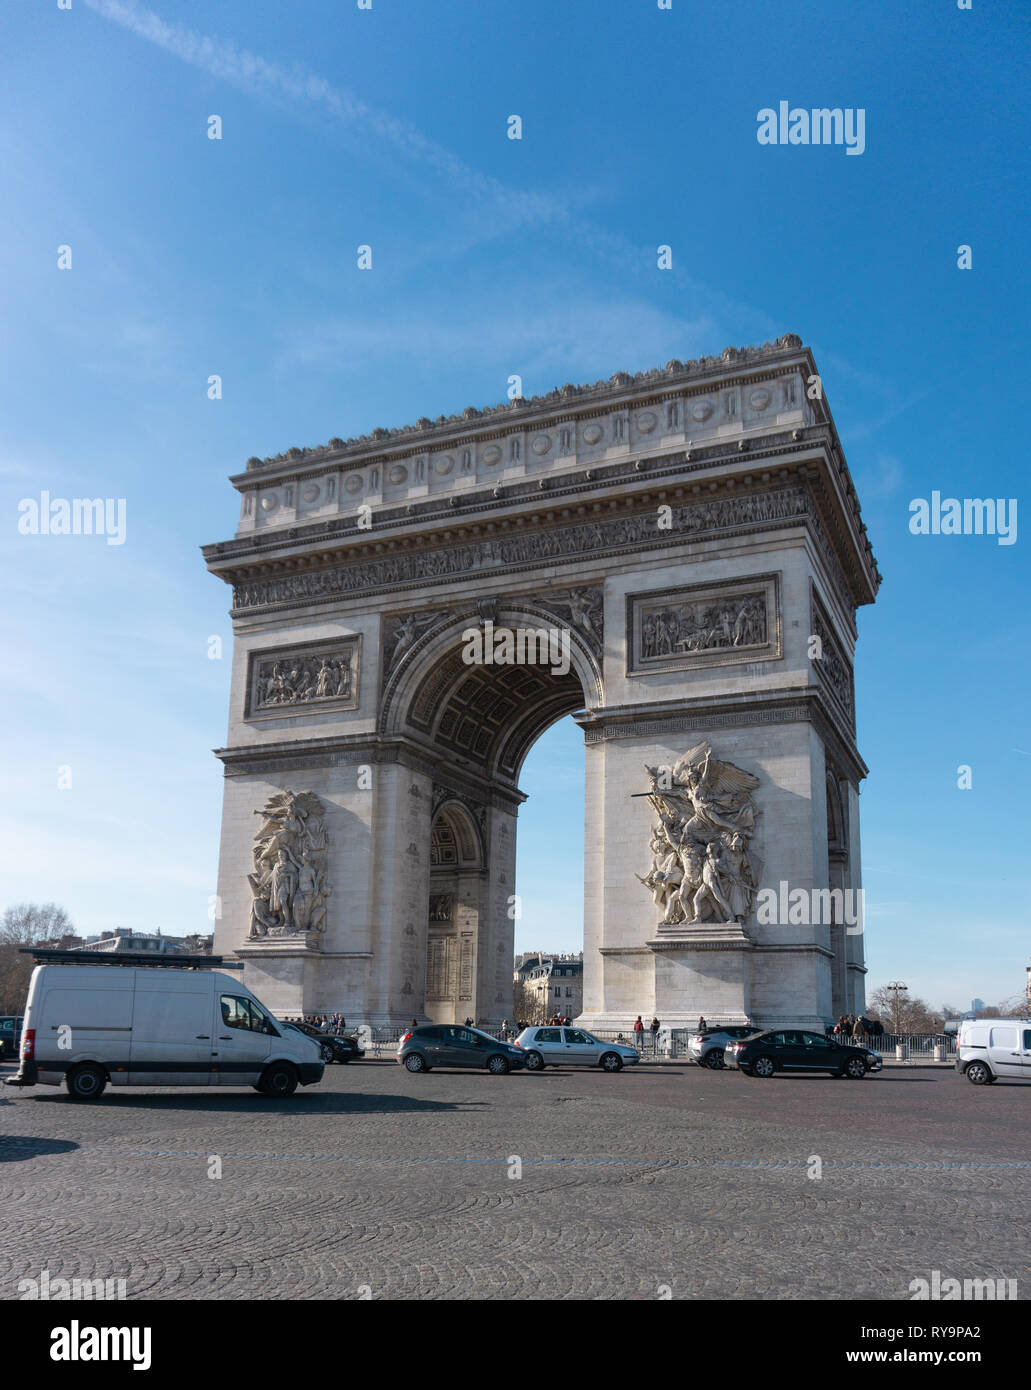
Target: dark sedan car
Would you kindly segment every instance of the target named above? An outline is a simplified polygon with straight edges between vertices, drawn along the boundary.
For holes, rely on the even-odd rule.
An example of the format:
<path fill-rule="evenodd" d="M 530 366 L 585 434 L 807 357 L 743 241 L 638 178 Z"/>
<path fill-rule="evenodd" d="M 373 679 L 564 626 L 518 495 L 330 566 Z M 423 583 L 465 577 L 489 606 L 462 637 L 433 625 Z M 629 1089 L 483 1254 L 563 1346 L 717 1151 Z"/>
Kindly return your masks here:
<path fill-rule="evenodd" d="M 399 1042 L 397 1061 L 411 1072 L 426 1072 L 435 1067 L 469 1067 L 486 1070 L 494 1074 L 501 1075 L 526 1065 L 526 1054 L 518 1048 L 471 1027 L 433 1024 L 418 1027 L 404 1034 Z"/>
<path fill-rule="evenodd" d="M 0 1020 L 0 1059 L 8 1059 L 17 1058 L 22 1022 L 22 1016 L 2 1016 Z"/>
<path fill-rule="evenodd" d="M 328 1063 L 346 1063 L 365 1056 L 355 1036 L 323 1032 L 310 1025 L 302 1023 L 295 1023 L 290 1025 L 320 1043 L 324 1060 Z"/>
<path fill-rule="evenodd" d="M 881 1070 L 882 1060 L 877 1053 L 864 1048 L 840 1044 L 821 1034 L 799 1030 L 777 1030 L 764 1032 L 746 1039 L 728 1044 L 725 1049 L 725 1062 L 728 1067 L 735 1065 L 748 1075 L 763 1078 L 771 1077 L 777 1072 L 825 1071 L 834 1076 L 861 1080 L 868 1072 Z"/>

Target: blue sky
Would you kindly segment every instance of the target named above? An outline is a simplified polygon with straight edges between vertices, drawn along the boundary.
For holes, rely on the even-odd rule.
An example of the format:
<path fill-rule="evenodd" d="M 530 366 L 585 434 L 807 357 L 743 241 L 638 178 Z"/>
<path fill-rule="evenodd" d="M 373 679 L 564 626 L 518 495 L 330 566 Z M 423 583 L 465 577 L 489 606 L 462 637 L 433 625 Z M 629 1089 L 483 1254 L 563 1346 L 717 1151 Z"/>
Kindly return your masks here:
<path fill-rule="evenodd" d="M 230 663 L 207 658 L 209 636 L 229 638 L 228 591 L 205 572 L 197 546 L 232 534 L 238 501 L 225 479 L 248 458 L 501 400 L 514 372 L 527 394 L 796 332 L 814 348 L 885 580 L 877 606 L 861 611 L 857 687 L 860 747 L 872 771 L 861 797 L 871 987 L 897 976 L 936 1003 L 1014 996 L 1029 958 L 1027 816 L 1029 782 L 1027 541 L 1001 547 L 992 536 L 911 536 L 908 502 L 931 493 L 1025 499 L 1027 153 L 1023 132 L 1028 20 L 1023 6 L 762 0 L 715 6 L 676 0 L 668 13 L 649 0 L 372 0 L 308 0 L 303 7 L 101 0 L 7 0 L 0 20 L 3 318 L 0 358 L 0 509 L 5 583 L 4 864 L 0 902 L 57 899 L 84 932 L 119 925 L 203 930 L 216 872 L 221 776 L 210 750 L 224 741 Z M 581 941 L 578 813 L 583 798 L 580 735 L 568 719 L 543 738 L 527 761 L 518 886 L 526 902 L 519 946 L 577 950 Z M 127 539 L 19 535 L 17 502 L 40 493 L 126 498 Z M 866 150 L 757 144 L 757 112 L 779 102 L 866 110 Z M 657 245 L 673 246 L 674 270 L 656 270 Z M 356 247 L 373 246 L 373 270 L 356 270 Z M 505 135 L 511 113 L 523 117 L 523 140 Z M 206 138 L 210 114 L 222 116 L 223 140 Z M 206 398 L 210 374 L 222 375 L 223 399 Z M 973 247 L 973 269 L 957 269 L 959 245 Z M 958 765 L 971 765 L 973 788 L 957 789 Z M 58 246 L 72 247 L 72 269 L 57 270 Z"/>

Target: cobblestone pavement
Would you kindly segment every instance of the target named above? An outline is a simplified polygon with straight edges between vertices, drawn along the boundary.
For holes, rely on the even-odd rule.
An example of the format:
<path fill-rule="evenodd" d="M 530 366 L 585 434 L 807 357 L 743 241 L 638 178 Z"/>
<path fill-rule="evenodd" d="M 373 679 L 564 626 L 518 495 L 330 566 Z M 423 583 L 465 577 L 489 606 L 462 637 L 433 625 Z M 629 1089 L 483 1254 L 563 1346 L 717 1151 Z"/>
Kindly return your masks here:
<path fill-rule="evenodd" d="M 615 1076 L 569 1070 L 498 1077 L 458 1071 L 412 1076 L 388 1062 L 327 1068 L 325 1082 L 279 1102 L 246 1090 L 108 1090 L 98 1103 L 74 1104 L 61 1090 L 0 1091 L 0 1298 L 15 1298 L 20 1277 L 123 1277 L 128 1298 L 658 1298 L 726 1297 L 906 1299 L 916 1277 L 1017 1278 L 1021 1297 L 1031 1285 L 1031 1150 L 1027 1138 L 1031 1088 L 1015 1083 L 977 1089 L 949 1070 L 894 1070 L 857 1082 L 810 1076 L 759 1080 L 694 1068 L 641 1068 Z M 222 1155 L 222 1177 L 210 1178 L 210 1155 Z M 522 1159 L 522 1177 L 510 1178 L 510 1155 Z"/>

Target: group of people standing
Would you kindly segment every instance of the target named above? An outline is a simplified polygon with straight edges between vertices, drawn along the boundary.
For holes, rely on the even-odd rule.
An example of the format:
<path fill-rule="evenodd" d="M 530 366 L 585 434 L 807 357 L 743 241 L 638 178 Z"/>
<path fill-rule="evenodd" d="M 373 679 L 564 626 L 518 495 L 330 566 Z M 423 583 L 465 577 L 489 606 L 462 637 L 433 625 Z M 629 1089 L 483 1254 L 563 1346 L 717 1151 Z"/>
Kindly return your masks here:
<path fill-rule="evenodd" d="M 640 1049 L 643 1045 L 644 1034 L 646 1030 L 641 1015 L 638 1015 L 633 1026 L 634 1044 Z M 654 1015 L 647 1030 L 649 1031 L 654 1045 L 661 1026 L 659 1019 Z"/>
<path fill-rule="evenodd" d="M 879 1021 L 871 1020 L 864 1016 L 857 1016 L 850 1014 L 840 1016 L 832 1031 L 834 1036 L 855 1037 L 864 1037 L 881 1036 L 884 1032 L 883 1026 Z"/>
<path fill-rule="evenodd" d="M 315 1028 L 322 1032 L 338 1033 L 344 1033 L 346 1025 L 344 1016 L 340 1013 L 335 1013 L 329 1016 L 322 1014 L 314 1014 L 295 1019 L 287 1019 L 286 1022 L 299 1022 Z"/>

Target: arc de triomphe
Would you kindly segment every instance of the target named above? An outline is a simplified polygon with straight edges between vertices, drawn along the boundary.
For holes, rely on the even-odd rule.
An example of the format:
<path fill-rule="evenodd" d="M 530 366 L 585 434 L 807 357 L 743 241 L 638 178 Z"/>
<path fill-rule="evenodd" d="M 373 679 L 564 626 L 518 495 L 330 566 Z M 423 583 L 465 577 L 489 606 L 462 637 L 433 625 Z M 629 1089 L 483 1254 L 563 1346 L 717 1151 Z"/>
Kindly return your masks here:
<path fill-rule="evenodd" d="M 874 601 L 880 578 L 811 352 L 790 334 L 772 343 L 535 397 L 261 460 L 230 479 L 242 497 L 236 538 L 203 549 L 208 568 L 233 587 L 234 654 L 221 847 L 215 950 L 244 960 L 247 983 L 279 1013 L 342 1010 L 351 1022 L 475 1019 L 486 1026 L 511 1016 L 519 769 L 534 740 L 559 717 L 572 712 L 586 739 L 584 1015 L 587 1026 L 628 1029 L 638 1012 L 676 1026 L 706 1016 L 811 1024 L 864 1006 L 858 788 L 866 770 L 856 746 L 852 673 L 856 606 Z"/>

